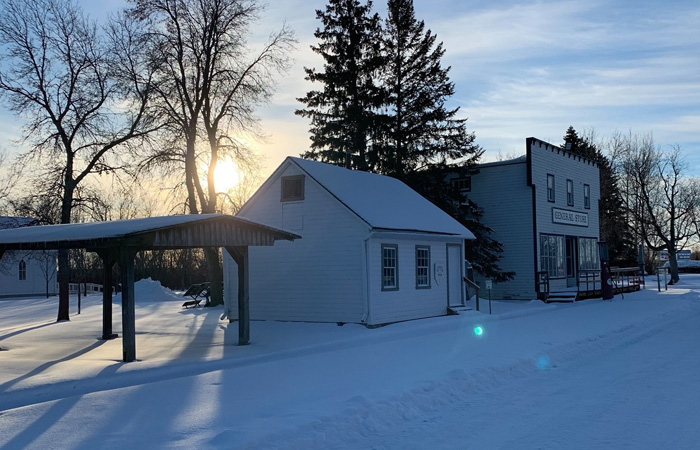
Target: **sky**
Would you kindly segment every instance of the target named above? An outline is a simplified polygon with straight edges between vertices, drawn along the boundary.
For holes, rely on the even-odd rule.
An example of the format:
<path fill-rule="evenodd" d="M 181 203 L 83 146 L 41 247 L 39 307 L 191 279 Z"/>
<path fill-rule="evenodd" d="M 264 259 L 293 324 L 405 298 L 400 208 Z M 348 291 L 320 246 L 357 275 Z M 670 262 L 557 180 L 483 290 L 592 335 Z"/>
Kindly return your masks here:
<path fill-rule="evenodd" d="M 682 147 L 692 170 L 700 174 L 700 34 L 700 3 L 675 0 L 661 2 L 647 0 L 535 1 L 415 0 L 416 15 L 444 44 L 443 66 L 451 66 L 450 76 L 455 85 L 455 93 L 448 105 L 460 108 L 459 117 L 468 118 L 467 127 L 476 134 L 476 142 L 485 150 L 484 161 L 524 154 L 526 137 L 532 136 L 559 145 L 568 126 L 573 125 L 579 132 L 594 129 L 599 136 L 607 137 L 615 132 L 643 134 L 651 132 L 660 148 L 667 149 L 676 144 Z M 297 100 L 314 86 L 304 79 L 304 67 L 322 67 L 322 60 L 309 49 L 316 42 L 313 33 L 320 23 L 315 17 L 315 10 L 326 6 L 322 0 L 272 1 L 256 26 L 252 41 L 261 41 L 286 21 L 294 30 L 299 41 L 293 56 L 295 61 L 287 76 L 278 78 L 275 94 L 270 104 L 260 109 L 261 125 L 267 136 L 266 142 L 254 144 L 264 159 L 264 178 L 289 155 L 297 156 L 309 148 L 308 119 L 297 117 L 293 112 L 302 106 Z M 122 0 L 78 1 L 92 17 L 100 19 L 126 3 Z M 21 122 L 0 108 L 0 146 L 9 148 Z M 382 17 L 386 17 L 386 3 L 377 0 L 373 7 Z"/>

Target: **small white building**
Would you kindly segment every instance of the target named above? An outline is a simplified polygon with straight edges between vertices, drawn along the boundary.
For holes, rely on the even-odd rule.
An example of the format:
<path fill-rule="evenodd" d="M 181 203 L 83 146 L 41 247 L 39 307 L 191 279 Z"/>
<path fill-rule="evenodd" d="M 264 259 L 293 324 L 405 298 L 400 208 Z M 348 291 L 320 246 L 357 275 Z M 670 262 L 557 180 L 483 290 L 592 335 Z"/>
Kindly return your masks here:
<path fill-rule="evenodd" d="M 492 297 L 502 299 L 532 299 L 537 297 L 538 272 L 547 272 L 551 291 L 575 290 L 588 271 L 599 269 L 598 255 L 600 180 L 597 163 L 535 138 L 527 138 L 526 143 L 526 155 L 515 159 L 477 165 L 478 173 L 466 178 L 451 179 L 483 210 L 482 222 L 494 230 L 492 237 L 503 244 L 504 252 L 500 264 L 502 270 L 516 272 L 513 281 L 493 284 Z M 483 278 L 475 274 L 476 281 L 484 287 Z"/>
<path fill-rule="evenodd" d="M 56 272 L 56 251 L 7 251 L 0 260 L 0 297 L 40 296 L 49 295 L 57 295 Z M 37 220 L 31 218 L 0 216 L 0 229 L 16 228 L 35 225 Z"/>
<path fill-rule="evenodd" d="M 238 213 L 241 217 L 290 231 L 303 237 L 295 242 L 281 242 L 270 248 L 257 247 L 249 249 L 250 279 L 250 318 L 256 320 L 275 320 L 356 323 L 374 325 L 447 314 L 448 306 L 464 305 L 464 239 L 474 239 L 472 233 L 451 217 L 404 184 L 393 178 L 288 156 Z M 236 317 L 237 267 L 229 255 L 224 255 L 224 295 L 230 319 Z"/>

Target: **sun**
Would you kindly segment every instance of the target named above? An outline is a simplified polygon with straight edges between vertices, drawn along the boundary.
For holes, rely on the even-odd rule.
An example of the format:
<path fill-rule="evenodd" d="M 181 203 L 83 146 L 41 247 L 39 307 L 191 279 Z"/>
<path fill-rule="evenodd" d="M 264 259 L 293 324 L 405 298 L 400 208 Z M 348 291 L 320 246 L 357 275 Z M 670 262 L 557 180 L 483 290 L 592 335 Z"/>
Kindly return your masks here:
<path fill-rule="evenodd" d="M 217 161 L 214 176 L 214 181 L 215 187 L 218 192 L 227 192 L 237 187 L 241 180 L 241 176 L 239 168 L 234 162 L 229 159 L 221 159 Z"/>

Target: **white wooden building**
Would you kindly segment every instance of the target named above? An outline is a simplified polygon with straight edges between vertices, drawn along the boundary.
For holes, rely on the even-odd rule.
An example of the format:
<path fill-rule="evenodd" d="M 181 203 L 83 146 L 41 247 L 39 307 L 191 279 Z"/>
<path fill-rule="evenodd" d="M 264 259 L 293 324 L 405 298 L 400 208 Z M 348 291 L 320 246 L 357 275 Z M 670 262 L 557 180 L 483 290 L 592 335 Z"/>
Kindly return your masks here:
<path fill-rule="evenodd" d="M 49 295 L 57 295 L 56 272 L 56 251 L 7 251 L 0 261 L 0 297 L 40 296 Z M 0 229 L 8 229 L 36 225 L 36 220 L 31 218 L 0 216 Z"/>
<path fill-rule="evenodd" d="M 464 267 L 464 239 L 473 239 L 473 234 L 455 220 L 400 181 L 392 178 L 289 156 L 264 183 L 239 212 L 239 216 L 301 235 L 302 239 L 292 242 L 281 242 L 270 248 L 256 247 L 250 249 L 250 319 L 352 323 L 374 325 L 446 314 L 448 306 L 463 305 L 465 300 L 463 281 Z M 236 317 L 237 269 L 232 259 L 224 255 L 224 295 L 230 319 Z"/>
<path fill-rule="evenodd" d="M 515 159 L 478 165 L 478 173 L 465 179 L 452 179 L 483 211 L 482 222 L 495 230 L 493 237 L 503 244 L 504 252 L 500 265 L 503 270 L 516 272 L 513 281 L 493 284 L 492 297 L 502 299 L 536 299 L 537 272 L 544 271 L 549 275 L 551 291 L 575 290 L 578 283 L 589 269 L 599 269 L 598 255 L 600 180 L 598 167 L 594 162 L 559 147 L 531 137 L 526 140 L 526 155 Z M 476 274 L 477 282 L 484 286 L 483 278 Z"/>

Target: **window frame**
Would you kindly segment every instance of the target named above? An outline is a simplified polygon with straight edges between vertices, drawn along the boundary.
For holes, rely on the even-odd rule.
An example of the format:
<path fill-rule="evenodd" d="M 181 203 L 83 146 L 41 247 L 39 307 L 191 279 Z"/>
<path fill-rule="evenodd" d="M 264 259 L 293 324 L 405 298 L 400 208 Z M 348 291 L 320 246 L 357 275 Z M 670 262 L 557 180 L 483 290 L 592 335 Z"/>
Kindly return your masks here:
<path fill-rule="evenodd" d="M 555 178 L 554 174 L 547 173 L 547 183 L 546 187 L 547 193 L 547 201 L 552 203 L 555 202 Z M 550 184 L 550 179 L 551 181 L 551 187 Z"/>
<path fill-rule="evenodd" d="M 381 288 L 382 291 L 399 291 L 399 267 L 398 244 L 381 244 L 381 270 L 380 274 Z M 394 250 L 394 265 L 392 266 L 385 265 L 387 261 L 387 257 L 385 255 L 385 250 Z M 394 273 L 393 277 L 395 281 L 393 285 L 386 284 L 386 278 L 385 271 L 393 269 Z"/>
<path fill-rule="evenodd" d="M 27 271 L 26 262 L 22 259 L 21 259 L 18 264 L 18 277 L 19 281 L 26 281 L 27 277 Z"/>
<path fill-rule="evenodd" d="M 598 239 L 594 237 L 578 237 L 578 246 L 577 250 L 578 254 L 578 258 L 579 274 L 581 270 L 600 270 L 600 261 L 599 254 Z"/>
<path fill-rule="evenodd" d="M 566 279 L 566 262 L 565 247 L 566 243 L 565 236 L 561 235 L 545 233 L 540 233 L 540 270 L 548 273 L 549 279 Z M 560 244 L 560 248 L 551 246 L 554 243 Z"/>
<path fill-rule="evenodd" d="M 451 182 L 454 188 L 459 190 L 461 192 L 471 192 L 471 176 L 466 176 L 453 179 Z"/>
<path fill-rule="evenodd" d="M 570 206 L 574 206 L 574 185 L 573 180 L 569 179 L 567 179 L 567 205 Z"/>
<path fill-rule="evenodd" d="M 302 173 L 302 175 L 298 175 L 282 176 L 280 180 L 280 202 L 284 202 L 303 201 L 305 197 L 305 177 Z M 296 192 L 292 193 L 295 195 L 285 195 L 290 188 L 284 189 L 291 183 L 300 181 L 300 188 L 298 193 Z"/>
<path fill-rule="evenodd" d="M 430 269 L 431 265 L 431 250 L 429 245 L 415 245 L 415 264 L 416 272 L 415 277 L 416 285 L 416 289 L 431 289 Z M 426 256 L 421 259 L 425 259 L 425 265 L 419 265 L 420 258 L 419 253 L 423 251 L 427 252 Z M 419 279 L 424 276 L 426 281 L 425 284 L 420 284 Z M 424 274 L 418 272 L 422 269 L 426 270 Z"/>
<path fill-rule="evenodd" d="M 583 185 L 584 199 L 584 209 L 589 209 L 591 208 L 590 199 L 590 186 L 589 184 L 585 184 Z"/>

